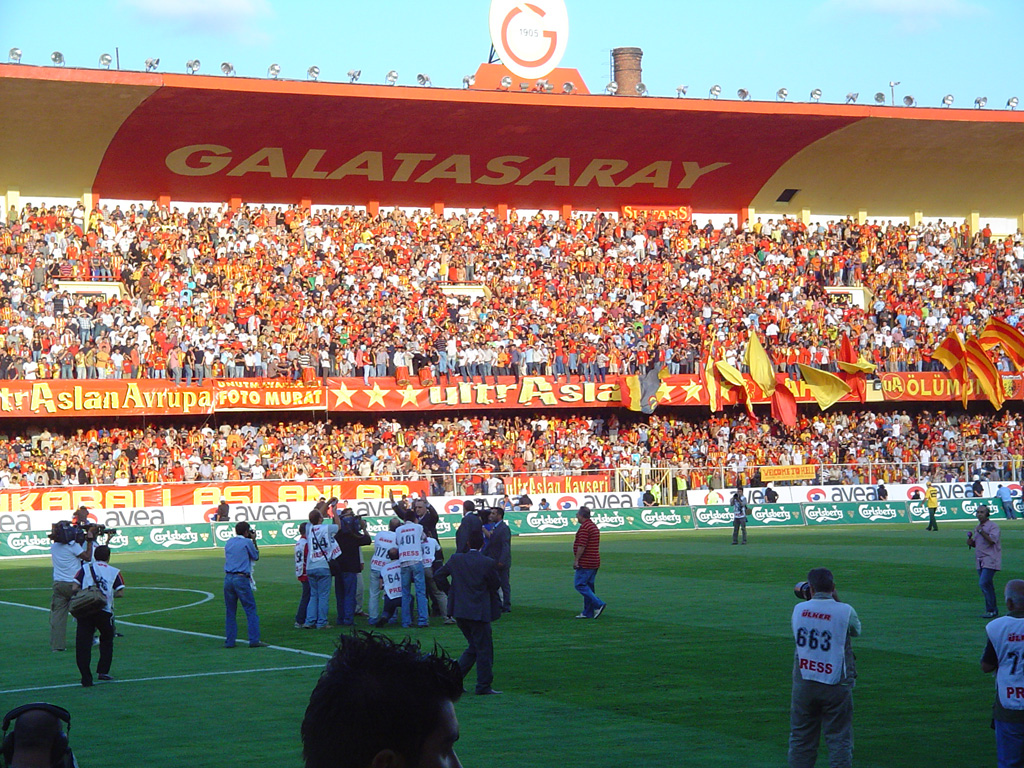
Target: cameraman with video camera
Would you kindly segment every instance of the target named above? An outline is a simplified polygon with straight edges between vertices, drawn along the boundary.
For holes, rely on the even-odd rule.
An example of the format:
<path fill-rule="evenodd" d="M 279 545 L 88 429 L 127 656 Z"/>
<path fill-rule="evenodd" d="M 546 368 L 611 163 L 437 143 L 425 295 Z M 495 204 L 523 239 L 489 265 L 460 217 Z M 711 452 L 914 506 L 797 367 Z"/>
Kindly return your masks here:
<path fill-rule="evenodd" d="M 82 564 L 92 560 L 97 529 L 88 527 L 88 510 L 81 505 L 74 513 L 74 522 L 62 521 L 54 524 L 49 535 L 53 575 L 53 589 L 50 611 L 50 643 L 52 652 L 62 652 L 66 650 L 66 629 L 75 576 Z"/>
<path fill-rule="evenodd" d="M 807 581 L 796 585 L 795 592 L 802 601 L 792 612 L 792 629 L 796 643 L 791 704 L 791 728 L 788 757 L 791 768 L 811 768 L 815 764 L 822 730 L 828 747 L 830 767 L 844 768 L 852 765 L 853 736 L 852 721 L 853 709 L 852 692 L 856 677 L 855 659 L 849 638 L 861 635 L 861 623 L 853 606 L 839 601 L 832 572 L 824 568 L 814 568 L 808 574 Z"/>
<path fill-rule="evenodd" d="M 360 556 L 360 547 L 374 543 L 367 533 L 365 517 L 356 516 L 353 509 L 346 507 L 337 518 L 338 528 L 335 538 L 340 550 L 335 567 L 335 588 L 337 608 L 337 625 L 350 626 L 354 625 L 358 578 L 363 566 Z"/>

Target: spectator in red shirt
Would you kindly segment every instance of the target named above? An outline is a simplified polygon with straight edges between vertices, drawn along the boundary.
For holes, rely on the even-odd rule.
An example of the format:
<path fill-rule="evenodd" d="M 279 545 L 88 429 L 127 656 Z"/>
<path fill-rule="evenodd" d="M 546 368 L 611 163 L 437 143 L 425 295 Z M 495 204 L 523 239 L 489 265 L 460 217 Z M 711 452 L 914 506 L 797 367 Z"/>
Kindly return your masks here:
<path fill-rule="evenodd" d="M 574 585 L 576 589 L 583 597 L 584 602 L 583 611 L 575 618 L 584 619 L 599 618 L 607 604 L 595 595 L 594 590 L 596 575 L 600 565 L 599 543 L 600 535 L 599 527 L 591 520 L 591 509 L 583 505 L 576 514 L 580 526 L 576 533 L 573 547 L 575 576 Z"/>

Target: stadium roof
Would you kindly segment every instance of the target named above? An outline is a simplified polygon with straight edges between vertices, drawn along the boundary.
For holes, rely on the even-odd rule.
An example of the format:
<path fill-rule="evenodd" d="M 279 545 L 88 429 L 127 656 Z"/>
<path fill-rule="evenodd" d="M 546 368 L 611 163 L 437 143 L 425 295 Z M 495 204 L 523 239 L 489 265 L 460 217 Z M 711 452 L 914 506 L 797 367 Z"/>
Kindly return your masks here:
<path fill-rule="evenodd" d="M 51 68 L 1 64 L 0 99 L 6 114 L 0 141 L 0 191 L 17 190 L 22 196 L 77 197 L 90 190 L 104 199 L 158 199 L 206 202 L 241 198 L 247 201 L 429 206 L 546 208 L 613 209 L 628 205 L 690 206 L 700 212 L 800 212 L 964 216 L 974 210 L 991 217 L 1020 217 L 1024 210 L 1024 112 L 625 97 L 403 87 Z M 785 190 L 797 190 L 789 203 L 776 202 Z"/>

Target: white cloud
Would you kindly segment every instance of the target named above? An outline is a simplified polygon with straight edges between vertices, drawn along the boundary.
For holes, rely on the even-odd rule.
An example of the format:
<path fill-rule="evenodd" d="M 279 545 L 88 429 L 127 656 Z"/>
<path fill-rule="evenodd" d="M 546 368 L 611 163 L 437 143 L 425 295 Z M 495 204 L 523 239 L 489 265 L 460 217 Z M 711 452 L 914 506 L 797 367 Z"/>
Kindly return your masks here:
<path fill-rule="evenodd" d="M 903 32 L 914 33 L 932 31 L 940 27 L 944 21 L 984 16 L 988 14 L 988 9 L 982 5 L 968 0 L 826 0 L 819 9 L 828 16 L 861 17 L 867 15 L 887 17 L 898 25 Z"/>
<path fill-rule="evenodd" d="M 273 16 L 268 0 L 121 0 L 121 5 L 135 12 L 145 21 L 169 25 L 173 30 L 192 34 L 203 33 L 221 35 L 232 35 L 248 42 L 259 42 L 269 37 L 261 29 L 261 23 Z"/>

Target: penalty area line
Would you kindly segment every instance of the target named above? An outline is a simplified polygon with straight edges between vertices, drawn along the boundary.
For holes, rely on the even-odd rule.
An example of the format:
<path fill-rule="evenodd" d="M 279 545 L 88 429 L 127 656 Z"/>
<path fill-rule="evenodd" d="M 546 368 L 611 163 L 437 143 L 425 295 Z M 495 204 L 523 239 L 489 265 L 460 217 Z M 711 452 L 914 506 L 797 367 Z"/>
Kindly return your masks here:
<path fill-rule="evenodd" d="M 121 684 L 198 678 L 257 673 L 264 673 L 323 668 L 321 664 L 306 665 L 223 671 L 137 678 L 114 680 L 113 684 Z M 79 683 L 54 685 L 0 690 L 0 694 L 11 694 L 82 687 Z M 101 686 L 107 684 L 100 682 Z"/>

